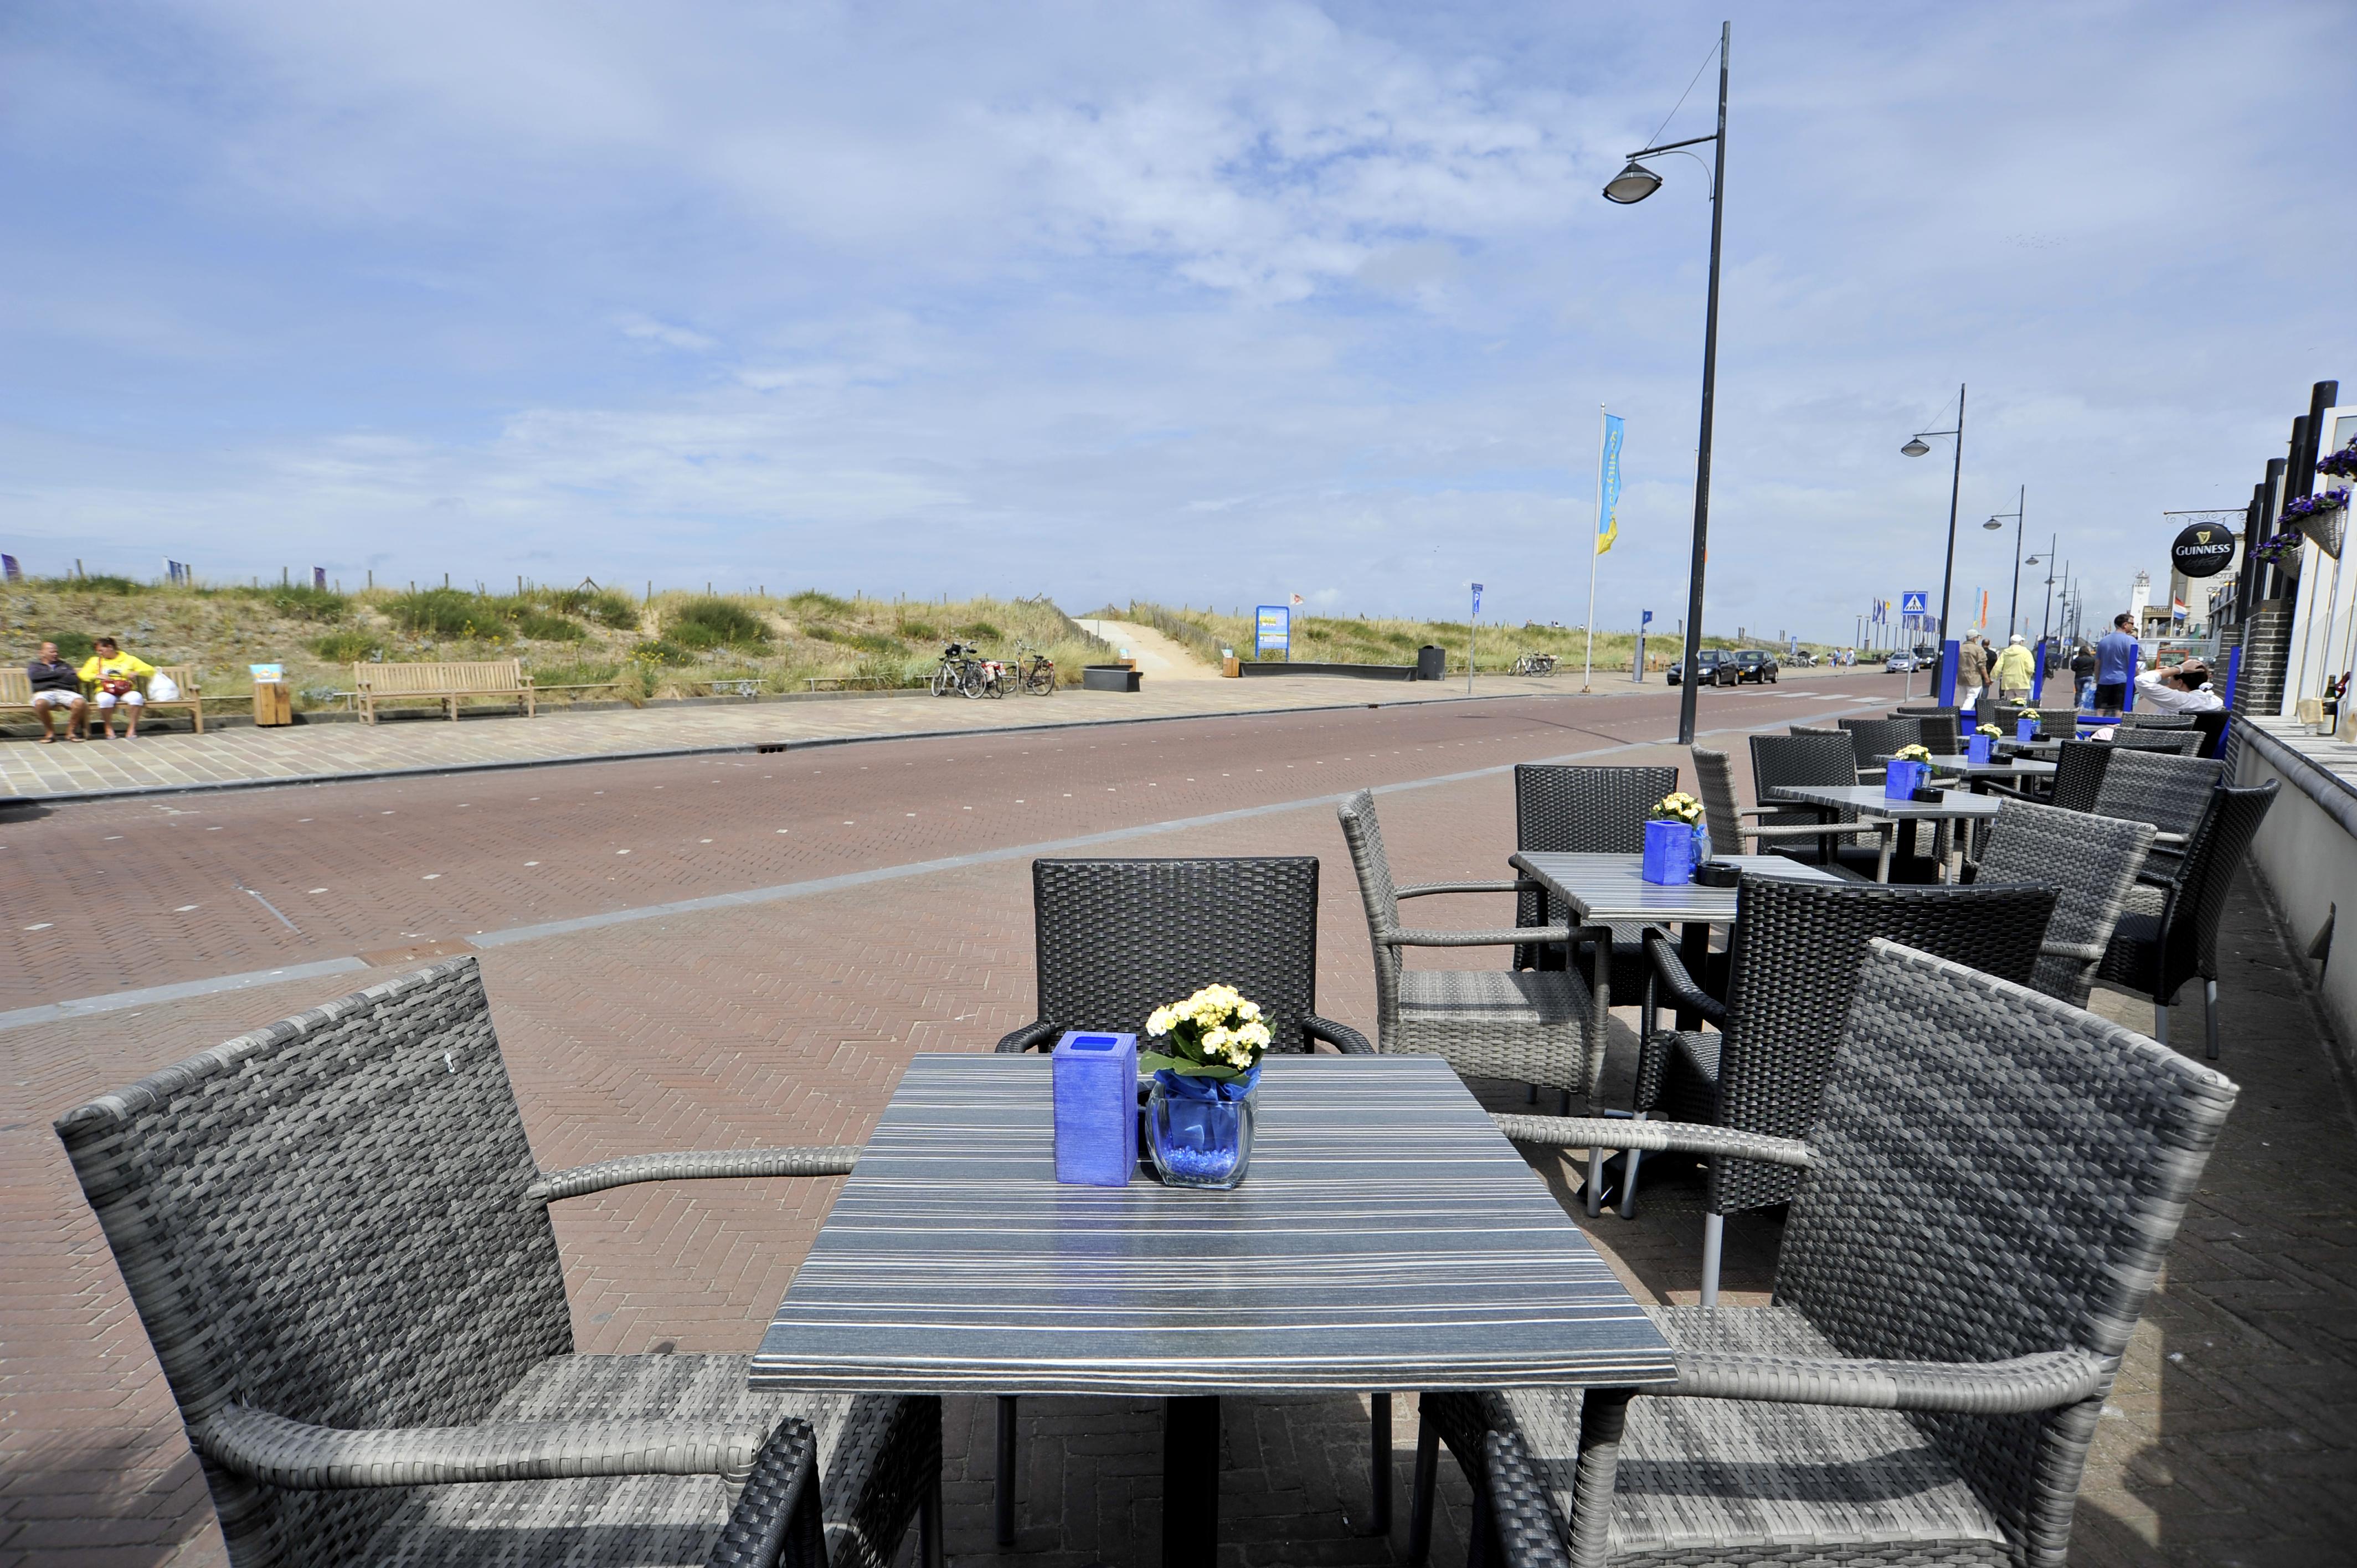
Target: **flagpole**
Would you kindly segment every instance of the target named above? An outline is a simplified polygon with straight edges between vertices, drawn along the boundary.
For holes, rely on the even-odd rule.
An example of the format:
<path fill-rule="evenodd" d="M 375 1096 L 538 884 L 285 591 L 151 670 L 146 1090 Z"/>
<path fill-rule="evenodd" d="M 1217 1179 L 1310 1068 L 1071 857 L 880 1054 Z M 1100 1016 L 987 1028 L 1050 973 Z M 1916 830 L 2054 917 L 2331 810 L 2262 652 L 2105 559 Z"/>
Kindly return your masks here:
<path fill-rule="evenodd" d="M 1598 463 L 1597 473 L 1597 510 L 1590 539 L 1590 585 L 1586 627 L 1587 651 L 1582 690 L 1583 693 L 1589 693 L 1593 666 L 1593 620 L 1599 551 L 1597 542 L 1601 536 L 1604 521 L 1605 453 L 1608 435 L 1608 413 L 1606 405 L 1600 403 Z"/>

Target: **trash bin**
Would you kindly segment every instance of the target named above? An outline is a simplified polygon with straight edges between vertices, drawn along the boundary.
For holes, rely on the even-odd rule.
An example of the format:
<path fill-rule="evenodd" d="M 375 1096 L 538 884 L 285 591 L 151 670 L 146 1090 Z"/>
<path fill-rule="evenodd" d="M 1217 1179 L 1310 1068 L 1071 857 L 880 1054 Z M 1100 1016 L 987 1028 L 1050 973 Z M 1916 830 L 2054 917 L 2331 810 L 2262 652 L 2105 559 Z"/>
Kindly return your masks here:
<path fill-rule="evenodd" d="M 1447 653 L 1445 649 L 1437 645 L 1423 645 L 1418 650 L 1415 679 L 1421 681 L 1440 681 L 1447 677 Z"/>

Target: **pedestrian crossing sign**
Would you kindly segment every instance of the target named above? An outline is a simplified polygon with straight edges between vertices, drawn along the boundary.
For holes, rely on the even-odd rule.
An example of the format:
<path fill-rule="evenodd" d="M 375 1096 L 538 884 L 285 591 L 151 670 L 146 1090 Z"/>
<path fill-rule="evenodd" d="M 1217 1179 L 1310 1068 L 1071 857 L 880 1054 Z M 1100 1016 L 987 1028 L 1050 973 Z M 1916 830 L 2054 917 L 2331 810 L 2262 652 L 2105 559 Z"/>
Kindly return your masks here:
<path fill-rule="evenodd" d="M 1910 591 L 1902 594 L 1901 614 L 1910 616 L 1920 616 L 1928 614 L 1928 591 Z"/>

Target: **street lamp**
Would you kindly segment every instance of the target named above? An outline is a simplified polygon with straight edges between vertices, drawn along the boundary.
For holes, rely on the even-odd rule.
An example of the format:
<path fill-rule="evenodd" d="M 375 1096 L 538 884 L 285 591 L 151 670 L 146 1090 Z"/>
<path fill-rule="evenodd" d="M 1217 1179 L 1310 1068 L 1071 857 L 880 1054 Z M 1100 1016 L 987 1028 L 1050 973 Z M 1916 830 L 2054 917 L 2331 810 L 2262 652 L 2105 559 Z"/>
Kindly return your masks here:
<path fill-rule="evenodd" d="M 1964 425 L 1965 387 L 1960 383 L 1956 427 L 1949 430 L 1919 431 L 1900 450 L 1912 458 L 1927 455 L 1932 449 L 1925 440 L 1925 436 L 1951 436 L 1955 442 L 1949 525 L 1938 637 L 1941 657 L 1944 660 L 1952 596 L 1958 499 L 1960 487 L 1962 438 Z"/>
<path fill-rule="evenodd" d="M 1718 312 L 1729 50 L 1732 24 L 1722 22 L 1717 131 L 1714 134 L 1651 146 L 1629 155 L 1626 166 L 1603 188 L 1603 197 L 1619 205 L 1632 205 L 1651 196 L 1663 182 L 1659 175 L 1637 161 L 1644 157 L 1670 153 L 1708 143 L 1716 146 L 1710 172 L 1711 231 L 1705 344 L 1691 553 L 1688 611 L 1684 623 L 1678 744 L 1692 745 L 1695 731 L 1698 682 L 1696 679 L 1703 611 Z"/>
<path fill-rule="evenodd" d="M 2017 521 L 2016 561 L 2013 579 L 2012 602 L 2009 607 L 2008 636 L 2018 633 L 2018 594 L 2022 547 L 2023 513 L 2026 509 L 2026 484 L 2018 492 L 2017 512 L 1993 515 L 1984 526 L 1992 531 L 2000 529 L 2003 521 L 2009 519 Z"/>

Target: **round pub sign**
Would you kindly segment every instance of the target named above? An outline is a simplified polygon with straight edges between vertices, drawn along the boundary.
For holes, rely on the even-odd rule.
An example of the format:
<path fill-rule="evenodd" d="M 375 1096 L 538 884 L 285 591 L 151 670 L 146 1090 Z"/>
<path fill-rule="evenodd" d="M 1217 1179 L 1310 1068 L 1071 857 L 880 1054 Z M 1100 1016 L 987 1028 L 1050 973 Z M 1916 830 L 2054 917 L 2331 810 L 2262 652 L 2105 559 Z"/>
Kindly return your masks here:
<path fill-rule="evenodd" d="M 2222 571 L 2233 562 L 2237 537 L 2230 528 L 2209 524 L 2194 524 L 2182 530 L 2172 543 L 2171 554 L 2174 566 L 2188 578 L 2207 578 Z"/>

